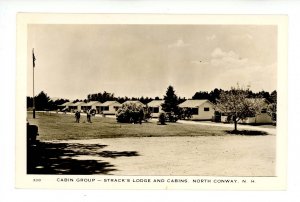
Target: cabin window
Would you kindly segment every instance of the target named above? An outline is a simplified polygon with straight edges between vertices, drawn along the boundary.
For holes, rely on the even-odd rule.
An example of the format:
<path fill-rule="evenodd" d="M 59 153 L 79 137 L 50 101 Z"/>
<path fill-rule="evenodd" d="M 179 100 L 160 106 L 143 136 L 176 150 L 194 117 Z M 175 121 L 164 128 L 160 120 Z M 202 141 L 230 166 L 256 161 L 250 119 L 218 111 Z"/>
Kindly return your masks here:
<path fill-rule="evenodd" d="M 102 108 L 101 106 L 101 111 L 108 111 L 109 109 L 109 107 L 107 106 L 103 106 Z"/>
<path fill-rule="evenodd" d="M 267 113 L 267 109 L 265 108 L 261 110 L 261 113 Z"/>
<path fill-rule="evenodd" d="M 159 113 L 159 108 L 158 107 L 154 107 L 153 109 L 153 113 Z"/>
<path fill-rule="evenodd" d="M 209 111 L 209 107 L 204 107 L 204 111 Z"/>
<path fill-rule="evenodd" d="M 198 115 L 199 114 L 198 111 L 199 111 L 198 108 L 192 108 L 192 114 L 194 115 Z"/>

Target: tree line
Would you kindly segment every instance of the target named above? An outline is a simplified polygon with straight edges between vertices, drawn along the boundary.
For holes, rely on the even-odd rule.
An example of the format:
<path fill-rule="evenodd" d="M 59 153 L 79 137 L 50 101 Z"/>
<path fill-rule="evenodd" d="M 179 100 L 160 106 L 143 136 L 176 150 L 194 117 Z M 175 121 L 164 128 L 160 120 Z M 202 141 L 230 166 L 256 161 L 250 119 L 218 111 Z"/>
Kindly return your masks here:
<path fill-rule="evenodd" d="M 222 93 L 228 93 L 233 90 L 224 90 L 215 88 L 215 89 L 209 92 L 207 91 L 200 91 L 195 93 L 192 97 L 192 99 L 206 99 L 210 101 L 215 104 L 217 103 L 217 100 L 219 100 Z M 247 98 L 263 98 L 267 100 L 268 102 L 273 103 L 277 102 L 277 91 L 275 90 L 270 93 L 266 91 L 263 90 L 255 93 L 249 89 L 247 89 Z"/>
<path fill-rule="evenodd" d="M 92 101 L 98 101 L 102 103 L 106 102 L 107 101 L 117 101 L 122 104 L 123 103 L 126 101 L 131 100 L 135 101 L 139 101 L 144 104 L 146 104 L 154 100 L 161 100 L 163 99 L 157 96 L 153 98 L 151 97 L 143 97 L 145 96 L 137 97 L 126 97 L 128 96 L 122 97 L 115 97 L 113 93 L 109 93 L 105 91 L 103 93 L 99 92 L 100 93 L 89 94 L 87 97 L 87 102 Z M 187 99 L 179 97 L 179 100 L 182 102 L 186 100 Z"/>
<path fill-rule="evenodd" d="M 51 100 L 51 98 L 43 91 L 42 91 L 36 96 L 35 97 L 35 109 L 39 111 L 40 110 L 55 110 L 58 108 L 57 106 L 70 101 L 67 99 L 63 99 Z M 33 108 L 33 97 L 31 97 L 27 96 L 27 108 Z"/>
<path fill-rule="evenodd" d="M 248 117 L 252 117 L 261 112 L 264 106 L 262 100 L 263 99 L 248 99 L 251 98 L 263 98 L 270 102 L 267 111 L 275 122 L 276 121 L 277 107 L 277 94 L 276 90 L 270 93 L 265 91 L 261 91 L 257 93 L 252 92 L 250 89 L 244 89 L 238 86 L 237 87 L 233 87 L 229 90 L 215 89 L 210 92 L 202 91 L 196 92 L 192 99 L 207 99 L 214 103 L 216 112 L 227 113 L 234 124 L 234 131 L 237 131 L 237 124 L 239 120 L 242 120 Z M 177 106 L 187 99 L 181 98 L 177 96 L 173 87 L 174 86 L 169 86 L 164 97 L 164 102 L 162 105 L 162 109 L 164 112 L 160 114 L 159 121 L 162 125 L 166 121 L 171 122 L 175 122 L 179 119 L 183 119 L 191 116 L 191 111 L 188 109 L 181 109 Z M 117 119 L 120 122 L 140 122 L 148 119 L 150 113 L 148 109 L 147 110 L 134 106 L 122 106 L 122 108 L 118 110 Z M 115 97 L 113 93 L 109 93 L 105 91 L 103 93 L 91 94 L 88 95 L 84 102 L 95 101 L 103 102 L 116 100 L 122 103 L 128 100 L 138 100 L 145 104 L 153 100 L 152 98 L 145 97 L 137 98 L 119 97 Z M 46 93 L 42 91 L 35 98 L 35 104 L 36 110 L 56 110 L 58 106 L 70 100 L 65 99 L 60 99 L 53 101 Z M 31 97 L 27 97 L 27 107 L 29 108 L 33 106 L 33 100 Z M 155 97 L 154 99 L 159 100 L 159 97 Z M 81 100 L 75 100 L 74 103 Z"/>
<path fill-rule="evenodd" d="M 149 97 L 131 97 L 131 98 L 126 96 L 124 97 L 115 97 L 113 93 L 109 93 L 105 91 L 103 93 L 99 92 L 99 93 L 90 94 L 88 95 L 86 100 L 76 100 L 78 101 L 82 101 L 86 102 L 91 101 L 98 101 L 103 103 L 106 101 L 117 101 L 120 103 L 122 103 L 129 100 L 137 100 L 143 103 L 144 104 L 146 104 L 153 100 L 161 100 L 163 99 L 157 96 L 153 98 Z M 192 99 L 206 99 L 210 101 L 215 104 L 220 97 L 221 93 L 227 93 L 231 90 L 226 90 L 215 88 L 216 89 L 209 91 L 211 92 L 205 91 L 199 91 L 195 93 L 192 97 Z M 275 90 L 271 92 L 272 93 L 263 90 L 258 92 L 254 92 L 248 89 L 247 92 L 247 97 L 250 98 L 264 98 L 271 103 L 277 102 L 276 101 L 277 95 L 277 91 Z M 177 97 L 179 104 L 187 100 L 185 97 Z"/>
<path fill-rule="evenodd" d="M 149 103 L 153 100 L 163 100 L 161 99 L 167 100 L 165 95 L 163 99 L 157 96 L 153 98 L 149 97 L 118 97 L 115 96 L 114 93 L 110 93 L 106 91 L 87 95 L 87 99 L 81 100 L 83 99 L 77 99 L 72 102 L 74 103 L 80 101 L 85 102 L 94 101 L 98 101 L 102 103 L 109 101 L 117 101 L 122 104 L 126 101 L 131 100 L 137 100 L 145 104 Z M 70 101 L 66 99 L 51 100 L 49 96 L 43 90 L 35 97 L 35 104 L 36 110 L 56 110 L 57 106 Z M 199 91 L 195 93 L 192 97 L 192 99 L 207 99 L 213 103 L 216 104 L 219 99 L 222 93 L 227 93 L 231 90 L 226 90 L 220 89 L 214 88 L 216 89 L 209 91 L 211 92 L 205 91 Z M 271 103 L 277 103 L 277 91 L 275 90 L 270 93 L 266 91 L 261 91 L 256 93 L 248 89 L 247 94 L 247 98 L 264 98 Z M 184 97 L 177 97 L 174 90 L 172 85 L 169 94 L 173 90 L 172 94 L 176 97 L 176 103 L 179 104 L 185 101 L 187 99 Z M 28 96 L 27 97 L 27 108 L 33 108 L 33 98 Z"/>

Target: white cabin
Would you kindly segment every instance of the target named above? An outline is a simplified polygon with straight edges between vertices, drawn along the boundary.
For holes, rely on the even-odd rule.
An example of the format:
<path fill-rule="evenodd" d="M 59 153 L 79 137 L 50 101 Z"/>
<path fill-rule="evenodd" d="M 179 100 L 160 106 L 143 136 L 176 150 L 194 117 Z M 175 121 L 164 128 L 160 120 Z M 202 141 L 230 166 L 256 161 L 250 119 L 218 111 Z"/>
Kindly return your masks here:
<path fill-rule="evenodd" d="M 103 103 L 98 105 L 97 107 L 96 105 L 96 108 L 98 112 L 103 114 L 106 115 L 115 115 L 118 109 L 122 106 L 119 102 L 115 101 L 107 101 Z"/>
<path fill-rule="evenodd" d="M 150 102 L 146 105 L 150 108 L 149 109 L 151 112 L 152 117 L 155 118 L 159 117 L 159 114 L 163 112 L 161 104 L 162 105 L 164 102 L 164 100 L 154 100 Z"/>
<path fill-rule="evenodd" d="M 91 102 L 86 103 L 81 106 L 81 108 L 83 111 L 84 112 L 85 112 L 91 109 L 94 109 L 98 111 L 96 112 L 99 113 L 99 111 L 97 110 L 97 106 L 100 106 L 102 103 L 98 101 L 89 101 Z"/>
<path fill-rule="evenodd" d="M 251 124 L 269 124 L 273 123 L 272 118 L 267 112 L 268 105 L 270 104 L 266 99 L 262 98 L 256 98 L 256 99 L 257 100 L 261 102 L 262 102 L 263 106 L 261 112 L 257 114 L 253 117 L 247 117 L 246 119 L 238 121 L 240 122 L 238 123 Z M 222 113 L 221 118 L 221 122 L 227 122 L 228 113 Z M 248 100 L 250 101 L 254 101 L 255 100 L 255 98 L 249 98 Z"/>
<path fill-rule="evenodd" d="M 213 107 L 214 106 L 209 100 L 205 99 L 203 100 L 187 100 L 180 104 L 178 106 L 183 109 L 186 108 L 188 108 L 192 110 L 192 120 L 212 120 L 215 111 Z"/>
<path fill-rule="evenodd" d="M 71 112 L 76 112 L 77 111 L 81 112 L 81 106 L 85 104 L 84 102 L 75 102 L 77 103 L 73 103 L 68 106 L 70 107 L 68 107 Z"/>

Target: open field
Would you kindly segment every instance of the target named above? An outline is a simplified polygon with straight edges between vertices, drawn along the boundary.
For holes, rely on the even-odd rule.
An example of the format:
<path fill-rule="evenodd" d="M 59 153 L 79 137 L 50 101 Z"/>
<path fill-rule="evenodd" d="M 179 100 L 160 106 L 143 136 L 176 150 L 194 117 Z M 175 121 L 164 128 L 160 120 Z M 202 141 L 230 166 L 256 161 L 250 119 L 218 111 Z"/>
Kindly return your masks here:
<path fill-rule="evenodd" d="M 195 124 L 189 124 L 177 123 L 160 126 L 155 123 L 131 124 L 117 124 L 115 119 L 97 117 L 92 119 L 93 123 L 83 123 L 87 118 L 82 116 L 81 123 L 75 123 L 74 116 L 53 114 L 49 115 L 37 114 L 37 119 L 33 120 L 30 113 L 28 119 L 31 124 L 37 124 L 39 128 L 39 134 L 40 146 L 29 149 L 28 173 L 43 174 L 83 174 L 128 175 L 169 175 L 174 176 L 179 175 L 188 176 L 276 176 L 276 135 L 232 135 L 227 133 L 228 128 Z"/>

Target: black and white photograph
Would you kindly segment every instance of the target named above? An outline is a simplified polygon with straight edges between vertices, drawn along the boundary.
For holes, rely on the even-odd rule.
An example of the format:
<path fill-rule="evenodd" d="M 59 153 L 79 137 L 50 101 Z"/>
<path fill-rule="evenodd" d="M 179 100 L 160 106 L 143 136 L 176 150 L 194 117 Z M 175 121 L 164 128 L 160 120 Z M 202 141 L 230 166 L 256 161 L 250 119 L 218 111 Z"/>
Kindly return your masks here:
<path fill-rule="evenodd" d="M 161 23 L 151 21 L 153 15 L 146 16 L 150 21 L 128 22 L 120 23 L 121 15 L 114 21 L 113 16 L 99 15 L 99 19 L 107 19 L 108 23 L 43 23 L 35 22 L 26 24 L 26 32 L 19 33 L 20 37 L 26 36 L 21 49 L 24 61 L 21 65 L 26 75 L 22 95 L 23 109 L 23 126 L 26 130 L 21 142 L 26 149 L 22 154 L 23 175 L 34 176 L 36 181 L 42 180 L 39 176 L 53 177 L 55 183 L 64 183 L 76 181 L 110 183 L 129 182 L 171 184 L 189 184 L 205 186 L 204 183 L 231 184 L 255 183 L 255 179 L 282 177 L 282 160 L 278 152 L 279 147 L 285 148 L 278 143 L 279 138 L 285 139 L 287 134 L 278 131 L 278 127 L 284 127 L 278 112 L 281 97 L 282 83 L 279 71 L 286 71 L 280 49 L 282 30 L 279 23 L 285 19 L 260 16 L 262 23 L 253 23 L 250 17 L 238 23 L 224 23 L 212 21 L 191 23 L 168 21 Z M 86 176 L 79 179 L 69 176 Z M 216 16 L 220 21 L 223 16 Z"/>

